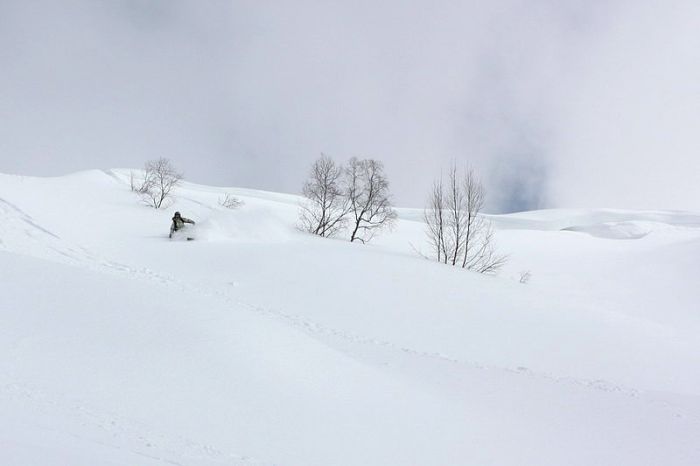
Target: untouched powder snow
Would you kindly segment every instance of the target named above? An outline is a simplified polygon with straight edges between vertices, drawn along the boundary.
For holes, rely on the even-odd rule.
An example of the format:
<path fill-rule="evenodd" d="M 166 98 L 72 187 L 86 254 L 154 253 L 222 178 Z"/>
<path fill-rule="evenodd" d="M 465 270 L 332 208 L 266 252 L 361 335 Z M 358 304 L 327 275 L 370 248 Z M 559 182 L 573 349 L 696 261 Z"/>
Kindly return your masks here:
<path fill-rule="evenodd" d="M 700 290 L 700 216 L 692 213 L 559 209 L 488 217 L 496 227 L 499 249 L 510 255 L 508 265 L 493 278 L 424 260 L 415 250 L 427 251 L 420 209 L 400 209 L 396 227 L 367 245 L 309 236 L 295 230 L 298 196 L 183 183 L 169 208 L 157 211 L 142 204 L 128 188 L 128 170 L 94 170 L 53 179 L 0 175 L 0 461 L 9 465 L 449 465 L 700 465 Z M 168 241 L 168 227 L 175 209 L 198 222 L 190 231 L 197 241 Z M 245 202 L 240 209 L 226 210 L 217 202 L 227 192 Z M 532 272 L 528 284 L 518 283 L 523 271 Z"/>

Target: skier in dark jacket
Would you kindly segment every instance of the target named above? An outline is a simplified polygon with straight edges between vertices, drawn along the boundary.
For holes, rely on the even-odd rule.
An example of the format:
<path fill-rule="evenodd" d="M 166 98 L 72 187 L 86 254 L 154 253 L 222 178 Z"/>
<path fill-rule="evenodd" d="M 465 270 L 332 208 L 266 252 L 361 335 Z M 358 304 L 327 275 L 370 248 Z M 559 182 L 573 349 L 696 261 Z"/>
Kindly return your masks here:
<path fill-rule="evenodd" d="M 178 231 L 184 227 L 186 223 L 194 225 L 196 223 L 192 220 L 181 216 L 180 212 L 175 212 L 173 219 L 172 217 L 172 222 L 170 230 L 170 234 L 169 237 L 172 238 L 174 233 Z"/>

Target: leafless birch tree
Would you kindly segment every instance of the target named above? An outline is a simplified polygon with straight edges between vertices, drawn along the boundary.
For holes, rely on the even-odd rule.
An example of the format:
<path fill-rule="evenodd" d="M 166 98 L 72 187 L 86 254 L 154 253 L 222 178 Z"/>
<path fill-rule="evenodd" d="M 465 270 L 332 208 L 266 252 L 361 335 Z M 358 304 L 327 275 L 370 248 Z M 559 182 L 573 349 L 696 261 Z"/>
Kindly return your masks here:
<path fill-rule="evenodd" d="M 172 190 L 182 181 L 182 174 L 176 171 L 171 161 L 166 158 L 161 158 L 146 162 L 144 169 L 144 174 L 142 182 L 137 186 L 136 190 L 148 204 L 157 209 L 163 207 L 165 201 L 170 197 Z"/>
<path fill-rule="evenodd" d="M 349 203 L 344 195 L 342 183 L 343 168 L 335 163 L 332 159 L 323 155 L 313 163 L 309 177 L 303 187 L 302 192 L 306 199 L 301 206 L 299 214 L 299 229 L 324 237 L 332 236 L 345 225 L 347 215 L 349 211 Z"/>
<path fill-rule="evenodd" d="M 441 179 L 435 182 L 428 201 L 428 206 L 424 212 L 424 220 L 427 226 L 427 235 L 437 261 L 483 273 L 495 273 L 506 262 L 506 256 L 497 253 L 494 246 L 494 233 L 491 224 L 480 215 L 485 199 L 485 191 L 482 184 L 472 169 L 467 170 L 463 175 L 459 173 L 457 168 L 454 164 L 450 170 L 446 185 Z"/>
<path fill-rule="evenodd" d="M 345 170 L 346 195 L 349 203 L 351 222 L 351 242 L 357 240 L 364 243 L 370 240 L 381 229 L 391 227 L 396 219 L 396 214 L 391 204 L 389 190 L 389 184 L 384 172 L 382 163 L 373 159 L 358 160 L 357 158 L 352 158 Z"/>
<path fill-rule="evenodd" d="M 433 183 L 432 190 L 429 197 L 428 206 L 424 211 L 424 221 L 428 227 L 427 235 L 437 261 L 447 263 L 447 259 L 449 254 L 447 251 L 446 238 L 447 221 L 445 217 L 446 209 L 443 182 L 442 177 Z"/>
<path fill-rule="evenodd" d="M 467 201 L 465 192 L 462 188 L 461 182 L 456 164 L 453 164 L 450 170 L 447 185 L 447 193 L 446 193 L 448 226 L 447 235 L 445 241 L 449 246 L 447 262 L 453 266 L 458 264 L 466 244 L 468 230 L 467 213 L 465 206 Z"/>

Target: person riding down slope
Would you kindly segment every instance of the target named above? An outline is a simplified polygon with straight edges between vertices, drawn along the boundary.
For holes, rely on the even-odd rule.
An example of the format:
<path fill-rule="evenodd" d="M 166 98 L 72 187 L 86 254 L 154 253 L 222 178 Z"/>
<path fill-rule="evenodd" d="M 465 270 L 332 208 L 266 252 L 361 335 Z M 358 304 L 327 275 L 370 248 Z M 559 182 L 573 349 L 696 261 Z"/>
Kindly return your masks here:
<path fill-rule="evenodd" d="M 174 234 L 179 231 L 185 228 L 185 224 L 190 224 L 194 225 L 196 223 L 192 220 L 181 216 L 180 212 L 175 212 L 173 219 L 172 217 L 172 222 L 170 230 L 169 238 L 172 239 Z M 194 238 L 188 238 L 189 240 Z"/>

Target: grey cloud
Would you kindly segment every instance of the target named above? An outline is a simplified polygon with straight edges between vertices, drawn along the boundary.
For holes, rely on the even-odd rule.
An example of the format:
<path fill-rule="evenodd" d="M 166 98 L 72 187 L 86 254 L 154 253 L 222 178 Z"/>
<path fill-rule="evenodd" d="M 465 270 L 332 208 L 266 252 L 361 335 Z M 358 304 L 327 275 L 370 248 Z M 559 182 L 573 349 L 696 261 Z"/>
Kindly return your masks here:
<path fill-rule="evenodd" d="M 34 2 L 4 0 L 0 8 L 0 171 L 47 175 L 95 167 L 140 166 L 146 158 L 170 156 L 192 181 L 297 192 L 310 162 L 322 151 L 341 160 L 356 155 L 384 160 L 398 204 L 420 206 L 433 178 L 454 159 L 480 170 L 490 190 L 490 211 L 503 211 L 561 205 L 700 208 L 698 192 L 688 173 L 697 172 L 697 76 L 697 6 L 692 2 L 649 3 L 564 1 L 430 2 L 288 2 L 153 0 Z M 647 175 L 653 166 L 656 180 Z"/>

